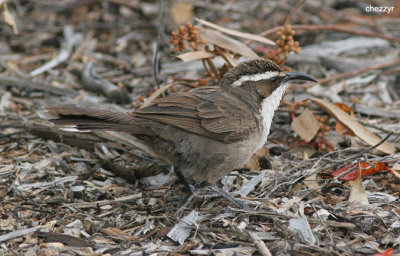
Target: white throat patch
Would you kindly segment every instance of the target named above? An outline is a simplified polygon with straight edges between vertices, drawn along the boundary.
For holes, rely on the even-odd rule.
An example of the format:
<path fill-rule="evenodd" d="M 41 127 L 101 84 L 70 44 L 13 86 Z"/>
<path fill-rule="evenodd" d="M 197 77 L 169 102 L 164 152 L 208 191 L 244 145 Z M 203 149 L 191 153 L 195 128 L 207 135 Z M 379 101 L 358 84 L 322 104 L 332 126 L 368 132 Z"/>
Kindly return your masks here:
<path fill-rule="evenodd" d="M 270 130 L 270 128 L 274 114 L 280 103 L 284 95 L 286 89 L 289 83 L 285 83 L 280 86 L 275 90 L 274 90 L 272 94 L 266 98 L 261 102 L 261 113 L 260 111 L 261 125 L 262 133 L 257 149 L 263 147 L 267 140 Z"/>
<path fill-rule="evenodd" d="M 276 71 L 266 71 L 268 72 L 258 74 L 241 76 L 240 78 L 233 83 L 232 84 L 233 87 L 237 87 L 241 85 L 243 82 L 248 81 L 255 81 L 266 80 L 276 76 L 282 76 L 286 75 L 282 72 Z"/>

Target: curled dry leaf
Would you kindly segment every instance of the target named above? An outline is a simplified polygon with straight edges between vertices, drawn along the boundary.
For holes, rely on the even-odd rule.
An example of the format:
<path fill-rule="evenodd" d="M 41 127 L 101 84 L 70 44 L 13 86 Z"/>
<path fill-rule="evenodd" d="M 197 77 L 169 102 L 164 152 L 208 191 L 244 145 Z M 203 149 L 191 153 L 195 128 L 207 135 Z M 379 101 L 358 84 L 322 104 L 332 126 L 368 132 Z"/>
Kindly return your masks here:
<path fill-rule="evenodd" d="M 210 43 L 214 44 L 221 48 L 240 54 L 251 59 L 258 58 L 259 56 L 250 48 L 243 43 L 239 41 L 226 36 L 217 31 L 212 30 L 203 28 L 199 28 L 201 38 L 205 40 Z"/>
<path fill-rule="evenodd" d="M 195 18 L 196 21 L 204 25 L 220 31 L 227 34 L 234 36 L 243 38 L 260 42 L 271 45 L 275 45 L 275 42 L 262 36 L 256 35 L 257 34 L 246 33 L 230 29 L 222 27 L 210 22 L 197 18 Z"/>
<path fill-rule="evenodd" d="M 175 56 L 185 62 L 187 62 L 195 60 L 202 59 L 211 58 L 215 56 L 215 54 L 209 52 L 201 51 L 194 51 L 192 52 L 188 52 Z"/>
<path fill-rule="evenodd" d="M 364 141 L 368 144 L 372 146 L 378 144 L 381 140 L 379 137 L 370 131 L 357 121 L 351 118 L 351 116 L 341 109 L 333 104 L 318 98 L 311 98 L 311 100 L 317 104 L 325 111 L 345 126 L 359 138 Z M 393 154 L 397 151 L 394 146 L 387 142 L 385 142 L 376 148 L 386 154 Z"/>

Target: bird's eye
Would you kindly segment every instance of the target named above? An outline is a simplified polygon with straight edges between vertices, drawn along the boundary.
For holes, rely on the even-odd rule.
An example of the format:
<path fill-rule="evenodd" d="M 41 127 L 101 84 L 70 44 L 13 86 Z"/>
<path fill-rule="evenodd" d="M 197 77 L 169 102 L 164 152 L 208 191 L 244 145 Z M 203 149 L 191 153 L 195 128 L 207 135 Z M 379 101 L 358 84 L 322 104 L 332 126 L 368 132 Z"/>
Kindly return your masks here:
<path fill-rule="evenodd" d="M 278 79 L 277 77 L 273 77 L 269 80 L 273 83 L 275 83 L 279 80 Z"/>

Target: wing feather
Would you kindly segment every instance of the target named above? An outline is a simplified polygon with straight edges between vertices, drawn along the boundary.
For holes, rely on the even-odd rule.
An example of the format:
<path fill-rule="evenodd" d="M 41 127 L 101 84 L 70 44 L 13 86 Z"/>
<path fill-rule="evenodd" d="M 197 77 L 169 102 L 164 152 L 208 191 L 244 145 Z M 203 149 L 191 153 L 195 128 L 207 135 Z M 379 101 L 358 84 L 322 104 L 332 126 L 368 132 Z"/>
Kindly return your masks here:
<path fill-rule="evenodd" d="M 255 115 L 246 104 L 232 95 L 222 91 L 219 87 L 200 87 L 184 93 L 179 93 L 155 100 L 150 106 L 137 110 L 133 115 L 142 118 L 155 121 L 176 127 L 192 133 L 222 141 L 227 142 L 235 141 L 245 139 L 256 126 Z"/>

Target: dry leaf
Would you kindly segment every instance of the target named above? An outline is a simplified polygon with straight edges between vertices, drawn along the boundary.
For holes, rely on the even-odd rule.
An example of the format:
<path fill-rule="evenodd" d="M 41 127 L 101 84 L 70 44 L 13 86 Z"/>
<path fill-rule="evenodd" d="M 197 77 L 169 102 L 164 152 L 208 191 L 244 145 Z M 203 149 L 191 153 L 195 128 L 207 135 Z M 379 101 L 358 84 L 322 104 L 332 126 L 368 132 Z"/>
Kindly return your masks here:
<path fill-rule="evenodd" d="M 349 114 L 353 117 L 354 117 L 353 111 L 352 110 L 347 104 L 341 103 L 334 103 L 334 105 L 335 105 L 344 111 Z"/>
<path fill-rule="evenodd" d="M 306 108 L 301 115 L 294 119 L 291 125 L 292 128 L 304 141 L 309 142 L 316 136 L 320 128 L 320 124 L 315 117 L 312 112 L 307 109 Z"/>
<path fill-rule="evenodd" d="M 372 161 L 369 162 L 371 163 L 362 162 L 358 165 L 362 168 L 361 171 L 357 169 L 351 172 L 340 178 L 338 179 L 348 181 L 356 179 L 361 173 L 361 176 L 365 176 L 374 174 L 378 172 L 384 171 L 388 171 L 389 167 L 388 169 L 386 162 L 378 162 L 372 163 Z M 356 164 L 348 164 L 338 169 L 332 173 L 327 175 L 331 177 L 336 177 L 340 175 L 342 173 L 347 171 L 348 170 L 356 167 Z"/>
<path fill-rule="evenodd" d="M 393 256 L 394 249 L 392 248 L 390 248 L 385 251 L 381 253 L 378 253 L 371 256 Z"/>
<path fill-rule="evenodd" d="M 214 29 L 230 35 L 247 39 L 261 42 L 267 44 L 271 45 L 275 45 L 275 42 L 262 36 L 261 36 L 254 34 L 246 33 L 230 29 L 219 26 L 215 24 L 201 19 L 195 18 L 196 21 Z"/>
<path fill-rule="evenodd" d="M 311 98 L 312 101 L 319 105 L 322 109 L 328 113 L 338 121 L 342 123 L 345 126 L 358 137 L 364 141 L 368 144 L 372 146 L 378 144 L 382 139 L 370 131 L 357 121 L 351 118 L 349 114 L 344 111 L 333 104 L 318 98 Z M 388 142 L 384 142 L 384 143 L 377 147 L 377 149 L 387 154 L 394 154 L 396 151 L 395 147 Z"/>
<path fill-rule="evenodd" d="M 188 52 L 175 56 L 185 62 L 187 62 L 195 60 L 202 59 L 211 58 L 215 56 L 215 54 L 203 51 L 195 51 L 191 52 Z"/>
<path fill-rule="evenodd" d="M 245 164 L 243 168 L 246 168 L 252 170 L 257 170 L 257 171 L 261 170 L 259 159 L 268 155 L 269 152 L 267 148 L 263 147 L 262 147 L 253 154 L 253 155 L 246 164 Z"/>
<path fill-rule="evenodd" d="M 249 169 L 252 170 L 257 170 L 257 171 L 261 169 L 260 166 L 259 162 L 256 156 L 254 154 L 245 165 L 243 168 Z"/>
<path fill-rule="evenodd" d="M 359 176 L 355 181 L 352 186 L 352 188 L 349 199 L 349 202 L 354 205 L 359 206 L 365 205 L 369 205 L 368 199 L 366 194 L 364 186 L 361 179 L 361 175 L 359 175 Z"/>
<path fill-rule="evenodd" d="M 251 59 L 254 59 L 259 57 L 254 51 L 243 43 L 237 40 L 231 38 L 224 35 L 219 32 L 212 30 L 203 28 L 199 28 L 201 38 L 205 40 L 210 43 L 214 44 L 221 48 L 240 54 Z"/>
<path fill-rule="evenodd" d="M 254 153 L 255 156 L 259 158 L 267 156 L 269 152 L 267 148 L 265 147 L 263 147 L 259 149 Z"/>

